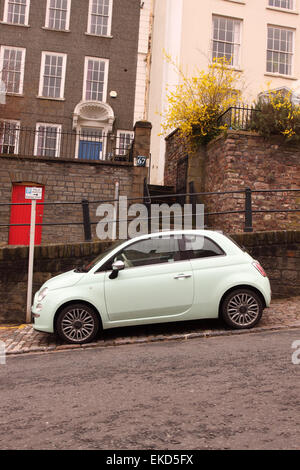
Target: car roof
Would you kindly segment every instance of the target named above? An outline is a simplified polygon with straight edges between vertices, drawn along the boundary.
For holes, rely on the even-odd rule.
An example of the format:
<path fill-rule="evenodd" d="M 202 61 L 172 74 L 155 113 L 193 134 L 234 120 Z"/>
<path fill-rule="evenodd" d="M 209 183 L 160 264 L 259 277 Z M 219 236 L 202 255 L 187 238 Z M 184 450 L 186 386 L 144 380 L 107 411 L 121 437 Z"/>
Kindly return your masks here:
<path fill-rule="evenodd" d="M 224 235 L 223 232 L 203 229 L 183 229 L 181 230 L 170 230 L 166 231 L 154 232 L 134 237 L 126 241 L 137 241 L 141 239 L 145 239 L 151 237 L 157 236 L 158 237 L 169 236 L 180 235 L 189 234 L 207 236 L 211 236 L 213 237 L 217 235 L 215 234 Z"/>
<path fill-rule="evenodd" d="M 180 230 L 171 230 L 158 232 L 154 232 L 142 235 L 128 239 L 111 250 L 99 263 L 105 263 L 110 256 L 122 249 L 140 240 L 146 240 L 150 237 L 157 237 L 172 236 L 188 234 L 193 235 L 200 235 L 210 237 L 217 243 L 220 244 L 221 248 L 228 254 L 234 255 L 240 253 L 242 250 L 221 231 L 208 230 L 204 229 L 184 229 Z M 91 269 L 91 273 L 97 271 L 99 264 L 97 264 Z"/>

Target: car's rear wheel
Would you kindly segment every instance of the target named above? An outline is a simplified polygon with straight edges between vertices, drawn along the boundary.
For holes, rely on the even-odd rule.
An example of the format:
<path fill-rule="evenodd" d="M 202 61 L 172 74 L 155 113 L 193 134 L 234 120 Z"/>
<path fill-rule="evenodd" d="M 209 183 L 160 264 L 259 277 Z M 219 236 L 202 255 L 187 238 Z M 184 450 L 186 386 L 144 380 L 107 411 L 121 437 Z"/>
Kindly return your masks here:
<path fill-rule="evenodd" d="M 56 330 L 61 339 L 69 343 L 78 344 L 82 344 L 90 342 L 95 338 L 99 330 L 100 323 L 97 313 L 88 305 L 80 303 L 73 303 L 75 304 L 70 304 L 59 313 L 56 324 Z"/>
<path fill-rule="evenodd" d="M 221 315 L 226 324 L 232 328 L 239 329 L 245 329 L 254 327 L 260 321 L 263 311 L 263 304 L 261 299 L 257 293 L 249 289 L 236 289 L 227 294 L 222 303 L 221 308 Z"/>

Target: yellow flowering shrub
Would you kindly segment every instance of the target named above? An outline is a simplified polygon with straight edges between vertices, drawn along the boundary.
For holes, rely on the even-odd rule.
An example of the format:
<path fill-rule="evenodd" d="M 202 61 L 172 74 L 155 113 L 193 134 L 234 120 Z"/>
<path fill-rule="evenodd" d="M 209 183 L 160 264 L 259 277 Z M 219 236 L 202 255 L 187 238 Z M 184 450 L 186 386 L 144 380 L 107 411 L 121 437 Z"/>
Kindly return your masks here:
<path fill-rule="evenodd" d="M 254 114 L 253 121 L 251 125 L 251 129 L 257 131 L 262 135 L 268 137 L 272 135 L 283 135 L 289 141 L 300 141 L 300 106 L 292 103 L 291 98 L 291 92 L 283 92 L 279 90 L 275 91 L 270 91 L 265 98 L 260 98 L 255 105 L 256 109 L 260 111 Z"/>
<path fill-rule="evenodd" d="M 173 91 L 169 91 L 167 95 L 168 107 L 163 117 L 162 130 L 162 134 L 166 135 L 174 129 L 178 129 L 180 135 L 185 141 L 191 149 L 200 144 L 205 144 L 227 127 L 218 123 L 218 117 L 230 107 L 236 105 L 240 98 L 241 93 L 238 89 L 237 85 L 241 75 L 240 72 L 234 70 L 226 58 L 216 58 L 209 66 L 207 71 L 200 71 L 197 76 L 187 77 L 183 72 L 181 68 L 176 66 L 170 56 L 166 55 L 167 61 L 176 67 L 181 79 L 180 83 Z"/>

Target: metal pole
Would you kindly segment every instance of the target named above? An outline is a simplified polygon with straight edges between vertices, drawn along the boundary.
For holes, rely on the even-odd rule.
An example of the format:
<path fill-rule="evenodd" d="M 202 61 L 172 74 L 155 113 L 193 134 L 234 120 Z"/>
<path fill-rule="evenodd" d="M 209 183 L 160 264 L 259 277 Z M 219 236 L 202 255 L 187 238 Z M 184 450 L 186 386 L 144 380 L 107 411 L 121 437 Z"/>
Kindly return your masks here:
<path fill-rule="evenodd" d="M 82 202 L 83 219 L 84 231 L 85 241 L 89 242 L 90 241 L 92 240 L 91 225 L 90 218 L 89 205 L 89 201 L 84 199 Z"/>
<path fill-rule="evenodd" d="M 118 209 L 119 191 L 119 182 L 115 182 L 115 198 L 114 209 L 114 213 L 112 229 L 112 240 L 116 240 L 117 236 L 117 219 Z"/>
<path fill-rule="evenodd" d="M 28 279 L 27 298 L 26 321 L 26 323 L 31 323 L 31 317 L 32 295 L 33 273 L 34 254 L 35 236 L 36 207 L 36 200 L 32 198 L 31 205 L 31 211 L 30 234 L 29 252 L 28 275 Z"/>
<path fill-rule="evenodd" d="M 253 232 L 252 217 L 252 192 L 250 188 L 246 188 L 245 191 L 245 223 L 244 232 Z"/>

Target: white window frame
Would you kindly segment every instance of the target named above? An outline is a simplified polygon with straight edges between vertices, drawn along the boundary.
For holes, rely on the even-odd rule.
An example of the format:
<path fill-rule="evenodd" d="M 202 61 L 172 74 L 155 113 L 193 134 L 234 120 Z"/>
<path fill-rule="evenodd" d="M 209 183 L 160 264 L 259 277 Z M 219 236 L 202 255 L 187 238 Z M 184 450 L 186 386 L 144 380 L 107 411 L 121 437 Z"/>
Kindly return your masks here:
<path fill-rule="evenodd" d="M 26 0 L 25 23 L 16 23 L 8 21 L 8 10 L 9 2 L 11 2 L 11 0 L 5 0 L 3 22 L 6 23 L 14 25 L 24 26 L 28 26 L 29 17 L 30 5 L 30 0 Z"/>
<path fill-rule="evenodd" d="M 38 122 L 36 125 L 35 141 L 34 146 L 34 156 L 48 158 L 54 158 L 51 156 L 43 155 L 39 155 L 38 152 L 39 127 L 51 127 L 58 130 L 57 135 L 55 153 L 55 158 L 58 158 L 60 155 L 61 142 L 62 126 L 61 124 L 46 123 Z"/>
<path fill-rule="evenodd" d="M 51 0 L 47 0 L 46 12 L 45 25 L 46 28 L 57 31 L 69 31 L 70 21 L 71 4 L 71 0 L 67 0 L 67 11 L 66 24 L 64 29 L 59 29 L 50 27 L 49 23 L 50 21 L 50 4 Z"/>
<path fill-rule="evenodd" d="M 91 24 L 92 12 L 92 8 L 93 0 L 89 0 L 88 22 L 87 29 L 87 34 L 95 35 L 98 36 L 111 37 L 112 14 L 113 8 L 113 0 L 109 0 L 109 13 L 108 17 L 107 34 L 99 34 L 91 32 Z"/>
<path fill-rule="evenodd" d="M 292 7 L 290 8 L 280 5 L 279 6 L 275 5 L 271 5 L 271 1 L 275 2 L 277 0 L 268 0 L 268 6 L 269 8 L 280 9 L 280 10 L 290 12 L 295 11 L 296 7 L 296 0 L 290 0 L 292 3 Z M 283 0 L 279 0 L 280 2 L 281 4 Z"/>
<path fill-rule="evenodd" d="M 121 149 L 120 144 L 121 134 L 124 134 L 130 136 L 130 142 L 132 142 L 134 138 L 134 133 L 133 131 L 123 130 L 117 130 L 116 149 L 116 154 L 117 156 L 121 156 L 126 155 L 126 152 L 130 149 Z"/>
<path fill-rule="evenodd" d="M 227 43 L 233 45 L 234 48 L 238 47 L 237 53 L 233 53 L 232 62 L 229 66 L 233 68 L 241 68 L 241 58 L 242 36 L 242 32 L 243 20 L 241 19 L 223 15 L 213 14 L 212 17 L 212 22 L 211 45 L 211 59 L 218 58 L 214 54 L 213 46 L 214 42 L 223 43 Z M 239 37 L 238 42 L 233 41 L 233 42 L 224 41 L 219 39 L 214 39 L 214 19 L 216 18 L 220 19 L 229 20 L 235 22 L 239 25 Z M 224 56 L 225 58 L 225 53 Z"/>
<path fill-rule="evenodd" d="M 103 89 L 103 94 L 101 103 L 102 102 L 106 102 L 107 96 L 108 77 L 109 65 L 109 59 L 105 59 L 96 57 L 85 56 L 84 73 L 83 94 L 83 100 L 86 101 L 100 101 L 98 100 L 92 100 L 88 98 L 87 99 L 86 93 L 87 95 L 87 82 L 88 68 L 88 64 L 89 60 L 97 61 L 106 63 L 105 64 L 104 80 Z"/>
<path fill-rule="evenodd" d="M 64 98 L 65 84 L 66 72 L 67 58 L 67 54 L 47 51 L 42 51 L 41 65 L 40 72 L 39 93 L 39 97 L 41 98 L 53 100 L 63 100 Z M 52 56 L 59 56 L 63 57 L 62 77 L 61 78 L 60 96 L 58 97 L 43 96 L 44 81 L 45 61 L 47 55 Z"/>
<path fill-rule="evenodd" d="M 26 53 L 26 49 L 17 47 L 2 45 L 0 48 L 0 80 L 2 80 L 3 67 L 4 61 L 4 52 L 6 49 L 20 51 L 22 52 L 22 58 L 20 74 L 20 79 L 19 90 L 18 92 L 14 92 L 6 91 L 6 94 L 19 95 L 23 95 L 24 77 L 25 63 Z M 6 90 L 8 90 L 8 86 L 6 84 Z"/>
<path fill-rule="evenodd" d="M 15 142 L 14 147 L 14 155 L 17 155 L 19 150 L 19 146 L 20 130 L 20 121 L 14 120 L 1 119 L 0 122 L 0 151 L 2 150 L 3 142 L 3 137 L 5 134 L 1 132 L 1 128 L 2 124 L 15 124 L 16 126 Z"/>
<path fill-rule="evenodd" d="M 266 74 L 276 75 L 284 77 L 289 77 L 293 76 L 294 65 L 295 47 L 295 30 L 287 27 L 269 24 L 267 26 L 267 39 L 266 60 Z M 269 35 L 269 28 L 284 30 L 292 33 L 292 50 L 291 52 L 287 52 L 278 50 L 273 50 L 269 49 L 268 45 Z M 268 59 L 267 55 L 268 51 L 290 55 L 291 55 L 291 67 L 290 74 L 281 73 L 280 71 L 276 72 L 270 71 L 267 70 L 267 65 Z"/>

